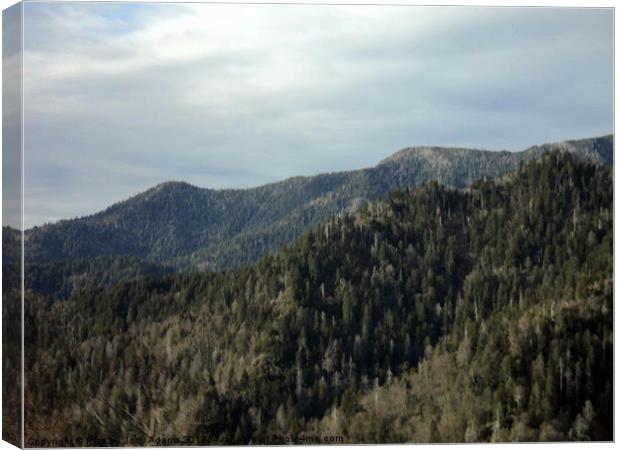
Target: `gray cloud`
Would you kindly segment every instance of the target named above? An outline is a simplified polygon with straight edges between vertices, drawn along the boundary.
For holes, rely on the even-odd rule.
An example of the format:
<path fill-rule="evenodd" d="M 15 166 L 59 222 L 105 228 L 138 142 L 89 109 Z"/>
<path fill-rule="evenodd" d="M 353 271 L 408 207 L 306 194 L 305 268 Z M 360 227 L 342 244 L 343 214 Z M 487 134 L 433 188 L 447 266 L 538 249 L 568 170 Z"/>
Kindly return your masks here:
<path fill-rule="evenodd" d="M 160 182 L 173 179 L 213 188 L 254 186 L 294 175 L 357 168 L 372 165 L 400 148 L 411 145 L 435 144 L 518 150 L 536 143 L 605 134 L 612 131 L 613 21 L 611 9 L 503 8 L 348 6 L 27 3 L 25 11 L 25 53 L 24 57 L 27 225 L 91 213 Z"/>
<path fill-rule="evenodd" d="M 21 144 L 21 98 L 20 94 L 21 72 L 21 17 L 21 5 L 15 5 L 3 11 L 2 17 L 3 27 L 2 51 L 3 55 L 2 67 L 3 75 L 2 91 L 3 99 L 2 124 L 3 128 L 2 139 L 2 165 L 3 187 L 2 216 L 3 224 L 22 229 L 22 192 L 21 165 L 22 161 Z"/>

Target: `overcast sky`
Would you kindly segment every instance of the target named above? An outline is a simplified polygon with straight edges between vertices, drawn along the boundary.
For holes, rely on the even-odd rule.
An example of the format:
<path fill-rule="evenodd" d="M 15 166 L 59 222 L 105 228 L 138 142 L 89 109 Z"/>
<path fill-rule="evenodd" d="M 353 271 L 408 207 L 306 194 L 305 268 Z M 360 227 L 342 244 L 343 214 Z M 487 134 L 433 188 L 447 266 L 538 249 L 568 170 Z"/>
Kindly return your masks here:
<path fill-rule="evenodd" d="M 612 133 L 613 85 L 612 10 L 590 9 L 347 6 L 66 3 L 25 3 L 24 18 L 25 183 L 26 226 L 89 214 L 166 180 L 180 180 L 210 188 L 251 187 L 289 177 L 371 166 L 404 146 L 443 145 L 493 149 L 521 150 L 533 144 Z"/>

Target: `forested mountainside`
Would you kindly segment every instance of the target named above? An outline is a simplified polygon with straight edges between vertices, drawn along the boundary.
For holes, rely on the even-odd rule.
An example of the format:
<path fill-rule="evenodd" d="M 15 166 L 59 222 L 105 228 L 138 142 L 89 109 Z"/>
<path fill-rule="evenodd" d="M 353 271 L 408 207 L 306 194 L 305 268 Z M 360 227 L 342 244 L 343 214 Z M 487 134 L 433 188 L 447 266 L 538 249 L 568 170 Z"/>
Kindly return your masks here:
<path fill-rule="evenodd" d="M 268 442 L 273 434 L 343 436 L 344 442 L 448 442 L 506 440 L 612 440 L 613 302 L 613 185 L 611 168 L 552 151 L 498 181 L 477 181 L 466 191 L 451 190 L 434 182 L 415 189 L 395 191 L 386 200 L 374 202 L 351 214 L 337 216 L 307 232 L 294 243 L 248 267 L 228 271 L 166 276 L 123 283 L 110 288 L 76 292 L 68 301 L 56 301 L 30 290 L 26 297 L 26 440 L 89 436 L 102 445 L 134 445 L 160 442 L 186 444 Z M 4 301 L 5 315 L 20 302 Z"/>
<path fill-rule="evenodd" d="M 546 145 L 515 153 L 429 147 L 412 148 L 401 151 L 372 168 L 355 171 L 291 178 L 281 182 L 244 190 L 215 190 L 198 188 L 182 182 L 164 183 L 92 216 L 57 223 L 31 229 L 26 232 L 25 245 L 28 262 L 42 262 L 87 259 L 103 255 L 132 256 L 184 270 L 207 269 L 216 270 L 237 267 L 254 262 L 264 255 L 292 242 L 309 228 L 345 211 L 354 211 L 367 201 L 384 198 L 391 190 L 419 185 L 434 180 L 449 187 L 464 188 L 477 179 L 492 178 L 517 168 L 521 162 L 535 158 L 552 149 L 558 149 L 606 164 L 611 164 L 613 159 L 613 136 L 596 138 Z"/>
<path fill-rule="evenodd" d="M 176 272 L 174 267 L 156 263 L 133 256 L 111 255 L 94 256 L 89 259 L 71 259 L 58 261 L 40 262 L 25 261 L 25 271 L 24 284 L 25 288 L 59 299 L 67 299 L 75 290 L 103 287 L 109 287 L 119 283 L 145 277 L 157 277 Z M 20 232 L 9 227 L 3 227 L 3 262 L 2 271 L 3 289 L 21 289 Z"/>
<path fill-rule="evenodd" d="M 158 277 L 175 272 L 173 268 L 145 261 L 133 256 L 98 256 L 90 259 L 40 263 L 26 263 L 25 289 L 33 290 L 45 295 L 60 299 L 68 298 L 74 291 L 100 287 L 109 287 L 122 282 L 147 277 Z M 5 263 L 2 268 L 3 280 L 3 285 L 12 288 L 21 288 L 20 265 L 16 263 Z"/>

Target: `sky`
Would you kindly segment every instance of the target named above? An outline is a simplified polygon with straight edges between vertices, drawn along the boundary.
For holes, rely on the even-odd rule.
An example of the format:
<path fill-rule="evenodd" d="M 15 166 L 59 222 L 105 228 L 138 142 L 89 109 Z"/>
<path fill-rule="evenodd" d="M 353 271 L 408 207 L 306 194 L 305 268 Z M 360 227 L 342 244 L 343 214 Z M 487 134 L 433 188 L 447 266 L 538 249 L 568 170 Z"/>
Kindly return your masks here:
<path fill-rule="evenodd" d="M 90 214 L 162 182 L 176 179 L 207 188 L 248 188 L 294 176 L 367 167 L 407 146 L 440 145 L 517 151 L 535 144 L 607 134 L 613 132 L 613 15 L 611 9 L 372 6 L 79 3 L 26 3 L 24 7 L 24 97 L 25 227 Z"/>

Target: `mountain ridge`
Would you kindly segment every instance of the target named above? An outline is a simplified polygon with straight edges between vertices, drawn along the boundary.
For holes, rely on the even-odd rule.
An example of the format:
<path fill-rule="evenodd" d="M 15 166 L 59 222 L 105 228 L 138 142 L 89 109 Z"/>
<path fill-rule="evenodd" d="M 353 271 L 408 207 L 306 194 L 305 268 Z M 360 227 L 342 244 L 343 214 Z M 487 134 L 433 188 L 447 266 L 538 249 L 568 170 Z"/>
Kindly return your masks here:
<path fill-rule="evenodd" d="M 154 262 L 171 264 L 182 270 L 207 269 L 218 270 L 248 264 L 292 241 L 311 226 L 321 222 L 336 214 L 354 211 L 366 202 L 381 198 L 394 189 L 416 186 L 432 180 L 450 187 L 465 188 L 476 179 L 493 178 L 518 168 L 519 164 L 554 149 L 564 151 L 605 164 L 613 163 L 613 135 L 534 146 L 520 152 L 515 152 L 436 147 L 409 147 L 396 152 L 373 167 L 349 171 L 325 173 L 312 176 L 297 176 L 253 188 L 220 190 L 198 187 L 182 181 L 167 181 L 91 215 L 62 221 L 26 230 L 27 259 L 38 262 L 88 258 L 104 255 L 135 256 Z"/>
<path fill-rule="evenodd" d="M 376 165 L 357 169 L 339 171 L 323 172 L 312 175 L 292 175 L 281 180 L 245 188 L 215 188 L 199 186 L 182 180 L 170 180 L 161 182 L 145 190 L 114 203 L 100 211 L 90 214 L 63 219 L 42 225 L 36 225 L 26 230 L 27 231 L 42 228 L 62 222 L 85 219 L 96 216 L 130 200 L 141 198 L 146 195 L 160 192 L 166 189 L 189 189 L 222 193 L 243 192 L 265 189 L 276 186 L 285 185 L 289 186 L 296 182 L 305 181 L 321 176 L 344 175 L 372 169 L 421 153 L 425 156 L 430 156 L 447 152 L 455 154 L 487 154 L 491 153 L 498 155 L 533 154 L 551 150 L 554 146 L 561 146 L 570 153 L 575 153 L 579 150 L 570 144 L 582 144 L 586 142 L 601 139 L 613 139 L 613 133 L 589 138 L 568 140 L 531 146 L 523 150 L 518 151 L 502 150 L 492 150 L 483 148 L 451 147 L 432 145 L 422 145 L 403 148 L 380 160 Z M 612 154 L 602 154 L 598 160 L 607 164 L 612 164 Z"/>

